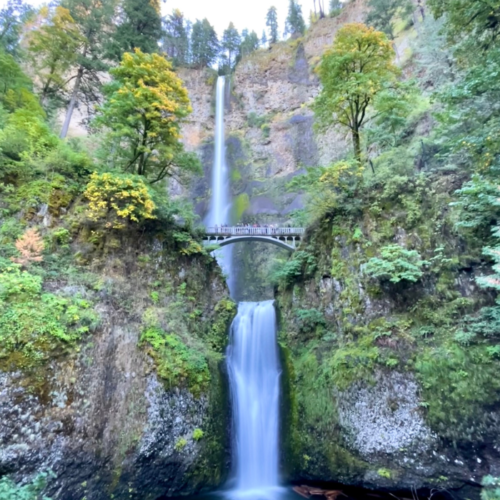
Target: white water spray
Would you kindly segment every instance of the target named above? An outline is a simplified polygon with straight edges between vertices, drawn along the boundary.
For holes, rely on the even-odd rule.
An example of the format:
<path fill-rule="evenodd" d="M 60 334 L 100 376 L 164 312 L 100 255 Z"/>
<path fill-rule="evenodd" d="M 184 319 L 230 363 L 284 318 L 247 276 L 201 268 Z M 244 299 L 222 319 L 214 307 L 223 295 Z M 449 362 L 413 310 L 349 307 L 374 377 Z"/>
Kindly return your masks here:
<path fill-rule="evenodd" d="M 279 489 L 278 466 L 278 446 L 280 373 L 276 337 L 276 320 L 273 301 L 258 302 L 243 302 L 239 304 L 238 313 L 231 327 L 231 343 L 228 349 L 228 365 L 233 408 L 235 470 L 236 474 L 236 489 L 230 492 L 232 497 L 275 498 Z"/>

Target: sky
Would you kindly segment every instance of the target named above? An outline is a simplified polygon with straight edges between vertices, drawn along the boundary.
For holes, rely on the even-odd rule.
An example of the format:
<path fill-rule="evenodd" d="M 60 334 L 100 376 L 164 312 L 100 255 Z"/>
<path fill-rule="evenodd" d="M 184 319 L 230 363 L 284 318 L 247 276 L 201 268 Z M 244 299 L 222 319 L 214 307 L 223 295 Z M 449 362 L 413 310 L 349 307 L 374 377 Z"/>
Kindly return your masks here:
<path fill-rule="evenodd" d="M 268 8 L 273 5 L 277 8 L 279 17 L 279 26 L 280 34 L 283 34 L 285 17 L 287 13 L 289 0 L 167 0 L 162 3 L 162 13 L 165 15 L 177 8 L 183 12 L 186 18 L 193 20 L 207 18 L 220 35 L 228 25 L 232 21 L 240 32 L 245 28 L 256 31 L 260 38 L 265 25 L 265 18 Z M 314 0 L 299 0 L 306 22 L 309 20 L 309 13 L 313 8 Z M 47 0 L 27 0 L 27 2 L 35 6 L 39 6 L 47 2 Z M 329 0 L 324 0 L 325 8 L 328 10 Z M 0 0 L 0 6 L 6 4 L 7 0 Z"/>

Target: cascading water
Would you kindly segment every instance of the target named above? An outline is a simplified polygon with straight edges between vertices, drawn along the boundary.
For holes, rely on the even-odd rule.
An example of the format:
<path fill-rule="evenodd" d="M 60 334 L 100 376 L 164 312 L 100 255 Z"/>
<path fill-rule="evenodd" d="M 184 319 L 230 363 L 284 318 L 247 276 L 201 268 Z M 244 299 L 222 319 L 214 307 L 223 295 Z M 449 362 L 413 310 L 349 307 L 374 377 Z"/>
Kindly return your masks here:
<path fill-rule="evenodd" d="M 215 143 L 215 154 L 212 172 L 212 179 L 211 188 L 212 192 L 210 209 L 205 220 L 205 225 L 211 228 L 225 224 L 230 224 L 230 217 L 231 205 L 229 193 L 229 175 L 226 162 L 225 153 L 225 134 L 224 123 L 225 101 L 225 76 L 219 76 L 217 81 L 216 100 L 216 120 Z M 228 279 L 228 287 L 233 291 L 231 271 L 232 252 L 231 247 L 224 247 L 216 252 L 217 259 Z"/>
<path fill-rule="evenodd" d="M 278 471 L 279 386 L 280 374 L 276 338 L 276 321 L 273 301 L 245 302 L 239 304 L 238 313 L 231 327 L 231 341 L 228 350 L 228 367 L 233 406 L 234 450 L 236 487 L 230 493 L 231 497 L 247 496 L 253 499 L 268 498 L 275 498 L 275 492 L 279 490 Z M 212 195 L 210 209 L 205 221 L 206 226 L 212 227 L 230 224 L 230 212 L 231 208 L 228 171 L 225 159 L 224 105 L 225 97 L 225 77 L 219 77 L 217 82 L 215 154 L 212 176 Z M 228 277 L 229 290 L 233 290 L 232 282 L 231 263 L 232 257 L 231 246 L 226 246 L 216 252 L 216 257 Z"/>
<path fill-rule="evenodd" d="M 238 313 L 231 327 L 231 343 L 228 349 L 228 367 L 233 407 L 234 447 L 236 482 L 236 489 L 231 492 L 231 496 L 248 496 L 252 498 L 273 498 L 278 486 L 278 445 L 280 373 L 276 339 L 276 321 L 273 300 L 263 302 L 243 302 L 239 304 Z"/>

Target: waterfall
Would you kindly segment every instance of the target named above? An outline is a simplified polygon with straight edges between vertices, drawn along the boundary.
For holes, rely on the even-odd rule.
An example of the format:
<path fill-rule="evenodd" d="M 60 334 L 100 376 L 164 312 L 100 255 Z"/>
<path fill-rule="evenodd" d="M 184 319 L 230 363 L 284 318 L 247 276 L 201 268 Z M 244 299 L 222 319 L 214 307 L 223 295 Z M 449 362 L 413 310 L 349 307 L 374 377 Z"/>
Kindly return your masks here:
<path fill-rule="evenodd" d="M 272 300 L 262 302 L 243 302 L 239 304 L 238 313 L 231 327 L 231 339 L 227 359 L 233 407 L 233 435 L 236 481 L 236 490 L 231 491 L 231 496 L 249 496 L 253 498 L 273 498 L 278 486 L 278 446 L 280 374 L 276 335 L 276 318 Z"/>
<path fill-rule="evenodd" d="M 219 76 L 217 81 L 216 96 L 216 119 L 215 142 L 215 150 L 214 161 L 212 170 L 211 191 L 212 191 L 210 208 L 205 220 L 206 227 L 213 227 L 231 223 L 231 207 L 229 183 L 229 174 L 226 162 L 225 151 L 225 132 L 224 123 L 225 101 L 225 76 Z M 230 246 L 221 249 L 216 252 L 216 256 L 219 263 L 227 277 L 228 285 L 231 291 L 233 290 L 231 272 L 232 250 Z"/>

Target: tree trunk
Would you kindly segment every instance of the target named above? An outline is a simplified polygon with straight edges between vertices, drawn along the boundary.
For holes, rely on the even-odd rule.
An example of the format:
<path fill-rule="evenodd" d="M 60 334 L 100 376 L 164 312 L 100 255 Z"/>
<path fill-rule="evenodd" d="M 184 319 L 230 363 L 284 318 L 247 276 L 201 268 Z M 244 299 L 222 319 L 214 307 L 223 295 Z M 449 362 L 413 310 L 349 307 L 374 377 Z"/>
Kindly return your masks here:
<path fill-rule="evenodd" d="M 72 116 L 73 111 L 76 104 L 77 97 L 80 87 L 83 75 L 83 68 L 80 66 L 78 70 L 77 76 L 68 108 L 66 114 L 64 123 L 60 134 L 60 138 L 64 139 L 67 135 Z"/>
<path fill-rule="evenodd" d="M 361 145 L 359 129 L 352 129 L 352 136 L 354 152 L 355 159 L 360 163 L 362 162 L 362 158 Z"/>

